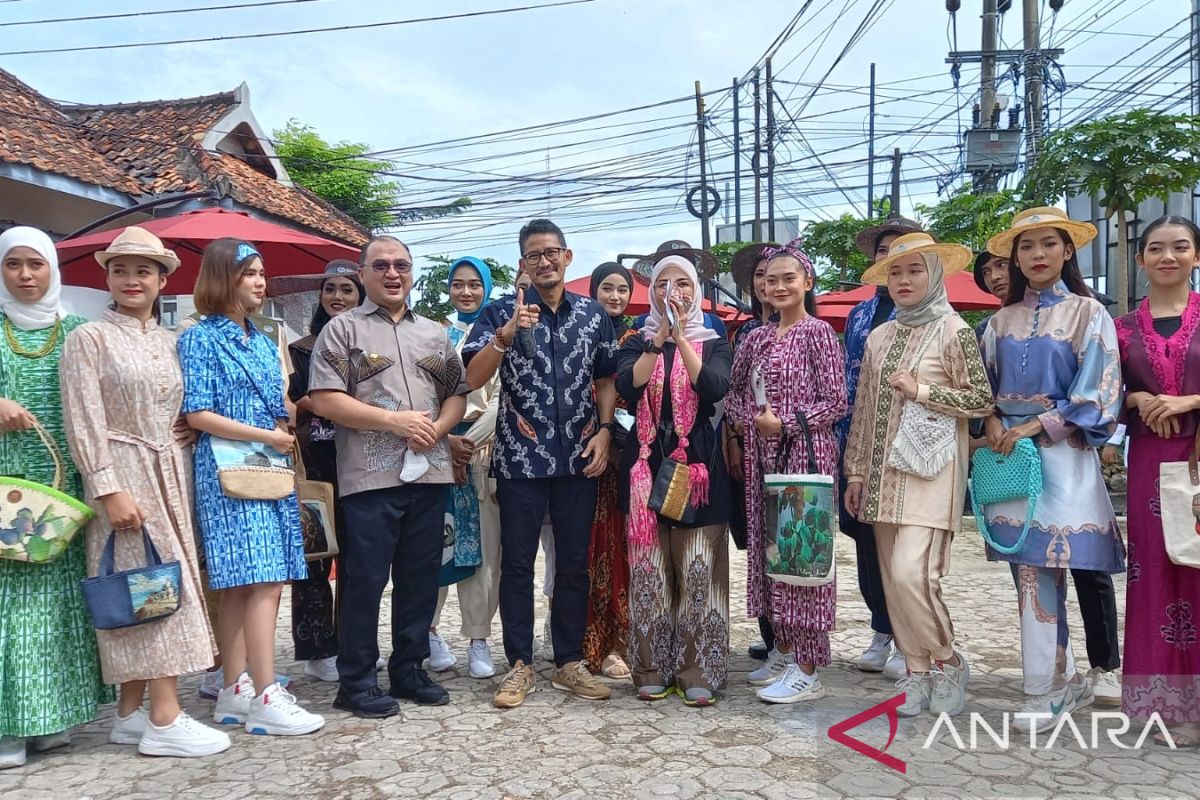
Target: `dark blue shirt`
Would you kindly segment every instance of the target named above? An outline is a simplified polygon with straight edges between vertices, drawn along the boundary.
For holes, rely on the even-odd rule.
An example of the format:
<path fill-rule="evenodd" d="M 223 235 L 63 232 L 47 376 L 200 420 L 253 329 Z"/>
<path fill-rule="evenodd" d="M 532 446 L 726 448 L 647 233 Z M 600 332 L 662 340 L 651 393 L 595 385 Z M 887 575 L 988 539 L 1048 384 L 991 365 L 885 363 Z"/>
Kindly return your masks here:
<path fill-rule="evenodd" d="M 493 472 L 498 478 L 527 479 L 582 475 L 586 462 L 581 455 L 589 439 L 599 429 L 592 384 L 595 379 L 610 377 L 615 373 L 617 345 L 611 318 L 592 298 L 566 292 L 556 313 L 540 300 L 534 290 L 526 289 L 526 301 L 540 304 L 539 323 L 532 330 L 537 352 L 531 360 L 523 355 L 517 342 L 505 355 L 500 364 L 501 395 L 493 453 Z M 512 317 L 515 297 L 511 295 L 485 306 L 461 351 L 466 363 L 483 348 L 491 346 L 497 329 L 504 327 Z"/>

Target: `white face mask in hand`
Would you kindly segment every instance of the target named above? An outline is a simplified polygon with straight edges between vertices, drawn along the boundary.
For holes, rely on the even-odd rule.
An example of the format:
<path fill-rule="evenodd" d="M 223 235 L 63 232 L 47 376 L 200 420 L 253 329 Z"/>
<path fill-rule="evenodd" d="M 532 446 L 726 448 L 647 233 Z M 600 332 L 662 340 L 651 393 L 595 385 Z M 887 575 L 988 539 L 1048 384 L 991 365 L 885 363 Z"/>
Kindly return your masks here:
<path fill-rule="evenodd" d="M 406 450 L 399 478 L 402 483 L 411 483 L 421 478 L 429 469 L 429 464 L 428 460 L 424 454 L 416 453 L 411 450 Z"/>

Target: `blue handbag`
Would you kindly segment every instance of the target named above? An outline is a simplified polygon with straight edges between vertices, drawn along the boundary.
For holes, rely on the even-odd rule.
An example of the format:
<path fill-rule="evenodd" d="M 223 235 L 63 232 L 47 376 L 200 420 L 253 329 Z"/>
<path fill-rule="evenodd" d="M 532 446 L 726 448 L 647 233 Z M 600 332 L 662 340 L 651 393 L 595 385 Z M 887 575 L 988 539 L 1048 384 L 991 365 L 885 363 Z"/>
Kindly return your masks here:
<path fill-rule="evenodd" d="M 80 581 L 83 597 L 94 627 L 103 630 L 131 627 L 162 619 L 178 611 L 182 589 L 181 578 L 181 566 L 179 561 L 163 562 L 144 526 L 142 532 L 147 565 L 114 573 L 115 532 L 110 533 L 101 556 L 97 576 Z"/>
<path fill-rule="evenodd" d="M 972 458 L 971 499 L 978 529 L 988 545 L 999 553 L 1010 555 L 1020 551 L 1025 542 L 1043 486 L 1042 466 L 1038 447 L 1030 438 L 1017 440 L 1011 455 L 1003 455 L 987 447 L 976 450 Z M 1015 544 L 1008 546 L 998 543 L 989 531 L 982 507 L 1021 498 L 1028 498 L 1028 506 L 1023 528 Z"/>

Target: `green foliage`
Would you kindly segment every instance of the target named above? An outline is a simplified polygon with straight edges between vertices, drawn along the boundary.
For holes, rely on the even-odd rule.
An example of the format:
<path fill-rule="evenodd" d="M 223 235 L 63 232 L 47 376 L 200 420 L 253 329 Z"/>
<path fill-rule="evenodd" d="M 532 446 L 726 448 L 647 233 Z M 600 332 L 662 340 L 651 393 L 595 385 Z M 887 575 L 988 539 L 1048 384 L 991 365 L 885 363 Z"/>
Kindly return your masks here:
<path fill-rule="evenodd" d="M 818 273 L 818 292 L 838 291 L 842 282 L 857 283 L 870 262 L 869 258 L 858 249 L 854 241 L 860 232 L 881 222 L 877 219 L 862 219 L 847 213 L 833 220 L 809 222 L 804 229 L 804 249 L 813 261 Z"/>
<path fill-rule="evenodd" d="M 965 244 L 974 251 L 982 251 L 991 237 L 1008 229 L 1013 217 L 1024 205 L 1018 191 L 1009 189 L 991 192 L 973 193 L 971 184 L 967 183 L 935 205 L 917 205 L 917 211 L 927 230 L 941 241 Z"/>
<path fill-rule="evenodd" d="M 731 272 L 732 267 L 732 260 L 735 253 L 751 243 L 746 242 L 728 242 L 710 246 L 709 251 L 716 259 L 719 265 L 719 273 L 723 274 Z"/>
<path fill-rule="evenodd" d="M 432 265 L 420 271 L 412 289 L 421 297 L 413 306 L 415 312 L 434 320 L 443 321 L 450 318 L 455 312 L 448 295 L 449 271 L 450 266 L 457 258 L 444 255 L 426 257 Z M 483 261 L 491 269 L 493 285 L 492 300 L 503 294 L 501 290 L 512 286 L 515 278 L 515 271 L 510 267 L 501 264 L 491 258 L 485 257 Z"/>
<path fill-rule="evenodd" d="M 773 515 L 776 521 L 786 510 L 791 518 L 783 524 L 775 540 L 775 549 L 768 548 L 767 572 L 810 577 L 827 575 L 831 567 L 834 552 L 832 533 L 832 515 L 828 509 L 821 507 L 816 497 L 806 497 L 802 489 L 789 488 L 776 500 L 777 512 Z"/>

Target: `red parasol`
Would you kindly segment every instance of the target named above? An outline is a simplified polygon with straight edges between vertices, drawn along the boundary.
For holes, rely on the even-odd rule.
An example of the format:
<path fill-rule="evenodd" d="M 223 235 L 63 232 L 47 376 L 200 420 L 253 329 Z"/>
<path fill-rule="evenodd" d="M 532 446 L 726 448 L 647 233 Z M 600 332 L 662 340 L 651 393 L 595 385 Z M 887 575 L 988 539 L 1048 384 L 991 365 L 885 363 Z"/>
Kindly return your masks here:
<path fill-rule="evenodd" d="M 268 275 L 290 275 L 322 272 L 329 261 L 339 258 L 358 259 L 358 250 L 353 246 L 252 217 L 246 213 L 214 208 L 187 212 L 175 216 L 145 221 L 137 224 L 159 237 L 167 248 L 174 249 L 181 261 L 181 267 L 171 276 L 168 291 L 174 294 L 190 294 L 195 283 L 204 249 L 213 241 L 225 237 L 234 237 L 253 243 L 262 255 Z M 94 260 L 93 254 L 106 248 L 124 227 L 118 227 L 57 243 L 63 283 L 67 285 L 106 289 L 104 272 Z"/>
<path fill-rule="evenodd" d="M 948 276 L 945 280 L 949 301 L 956 310 L 963 311 L 998 310 L 1002 303 L 991 294 L 981 291 L 975 283 L 971 271 L 964 270 Z M 817 297 L 818 308 L 844 305 L 848 307 L 869 299 L 875 295 L 877 287 L 873 285 L 865 285 L 849 291 L 828 293 Z"/>

